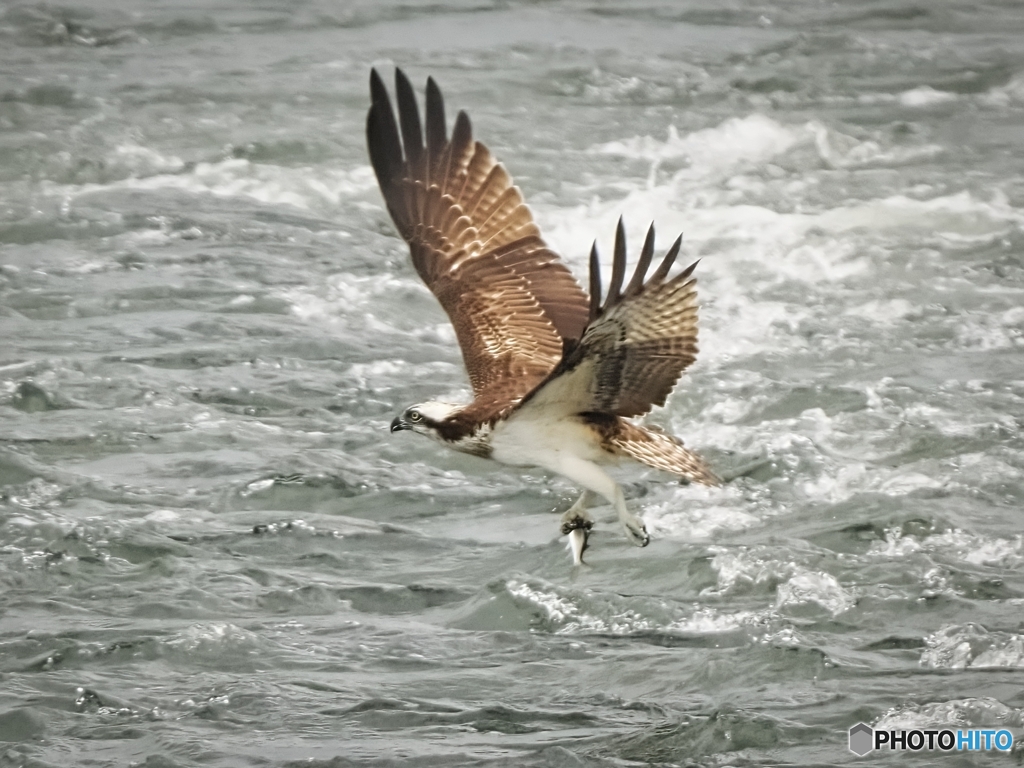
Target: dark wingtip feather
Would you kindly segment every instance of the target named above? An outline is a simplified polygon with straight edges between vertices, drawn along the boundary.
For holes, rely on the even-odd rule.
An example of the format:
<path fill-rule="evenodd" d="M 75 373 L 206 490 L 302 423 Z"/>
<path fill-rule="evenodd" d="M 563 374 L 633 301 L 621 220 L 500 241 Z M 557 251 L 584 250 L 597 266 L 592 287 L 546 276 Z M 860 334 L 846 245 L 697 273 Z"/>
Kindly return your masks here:
<path fill-rule="evenodd" d="M 463 161 L 472 141 L 471 125 L 468 117 L 464 111 L 460 111 L 457 116 L 450 141 L 446 142 L 443 149 L 439 154 L 432 152 L 431 159 L 433 182 L 439 184 L 444 188 L 459 172 L 459 164 Z"/>
<path fill-rule="evenodd" d="M 454 149 L 453 154 L 457 154 L 465 149 L 472 141 L 472 129 L 471 122 L 465 111 L 460 110 L 457 115 L 453 128 L 451 140 L 451 144 Z"/>
<path fill-rule="evenodd" d="M 389 184 L 394 174 L 385 142 L 382 136 L 381 120 L 376 107 L 371 107 L 367 115 L 366 131 L 368 151 L 370 156 L 371 163 L 382 189 Z"/>
<path fill-rule="evenodd" d="M 383 82 L 376 68 L 372 67 L 370 74 L 370 81 L 371 93 L 375 93 L 377 88 L 383 89 Z"/>
<path fill-rule="evenodd" d="M 598 317 L 600 313 L 601 297 L 602 288 L 601 287 L 600 263 L 595 240 L 591 250 L 589 265 L 590 269 L 589 282 L 590 293 L 589 302 L 589 323 Z"/>
<path fill-rule="evenodd" d="M 382 110 L 386 106 L 390 112 L 391 105 L 386 86 L 376 69 L 371 69 L 370 82 L 371 101 L 372 105 Z"/>
<path fill-rule="evenodd" d="M 422 126 L 413 88 L 408 78 L 400 68 L 395 69 L 395 83 L 400 125 L 407 161 L 412 165 L 417 165 L 422 157 L 423 147 Z"/>
<path fill-rule="evenodd" d="M 371 107 L 367 116 L 367 139 L 371 162 L 382 188 L 386 187 L 400 171 L 404 162 L 401 143 L 394 114 L 386 88 L 376 69 L 371 69 L 370 79 Z"/>
<path fill-rule="evenodd" d="M 426 131 L 427 147 L 433 162 L 443 150 L 447 140 L 447 132 L 443 97 L 439 88 L 432 77 L 428 77 L 426 89 Z"/>
<path fill-rule="evenodd" d="M 700 263 L 700 258 L 687 267 L 678 277 L 679 280 L 684 280 L 690 277 L 699 263 Z"/>
<path fill-rule="evenodd" d="M 648 230 L 639 260 L 635 269 L 633 277 L 625 292 L 625 296 L 629 297 L 640 293 L 643 287 L 645 278 L 653 256 L 655 240 L 655 230 L 652 222 Z"/>
<path fill-rule="evenodd" d="M 626 257 L 626 243 L 624 223 L 623 219 L 620 215 L 616 231 L 612 270 L 607 296 L 606 307 L 610 308 L 620 301 L 622 283 L 625 275 Z"/>
<path fill-rule="evenodd" d="M 681 246 L 682 238 L 682 234 L 680 234 L 669 249 L 659 267 L 651 278 L 650 282 L 656 284 L 662 282 L 668 274 L 678 255 Z"/>

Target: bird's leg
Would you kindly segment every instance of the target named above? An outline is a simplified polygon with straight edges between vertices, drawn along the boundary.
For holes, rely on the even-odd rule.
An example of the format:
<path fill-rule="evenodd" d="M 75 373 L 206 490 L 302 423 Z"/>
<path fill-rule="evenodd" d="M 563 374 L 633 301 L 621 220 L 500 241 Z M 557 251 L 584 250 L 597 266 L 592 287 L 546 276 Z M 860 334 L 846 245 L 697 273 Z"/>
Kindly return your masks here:
<path fill-rule="evenodd" d="M 615 495 L 613 503 L 620 521 L 623 526 L 628 539 L 636 546 L 643 547 L 648 545 L 650 537 L 642 520 L 628 511 L 621 486 L 615 485 Z"/>
<path fill-rule="evenodd" d="M 573 530 L 580 528 L 584 528 L 588 530 L 592 527 L 593 522 L 587 510 L 595 494 L 587 488 L 582 493 L 578 499 L 563 515 L 561 519 L 561 531 L 563 535 L 567 535 Z"/>
<path fill-rule="evenodd" d="M 646 546 L 650 539 L 643 522 L 626 508 L 624 495 L 621 488 L 610 476 L 594 463 L 578 457 L 562 455 L 557 466 L 551 468 L 587 489 L 603 497 L 614 506 L 628 538 L 636 546 Z M 574 507 L 583 502 L 582 498 Z"/>

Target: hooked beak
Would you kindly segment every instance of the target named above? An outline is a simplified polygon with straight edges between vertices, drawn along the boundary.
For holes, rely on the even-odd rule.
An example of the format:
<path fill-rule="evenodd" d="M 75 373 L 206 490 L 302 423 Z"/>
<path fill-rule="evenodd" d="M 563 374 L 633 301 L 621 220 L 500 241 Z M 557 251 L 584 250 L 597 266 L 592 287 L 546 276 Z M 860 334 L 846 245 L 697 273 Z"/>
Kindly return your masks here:
<path fill-rule="evenodd" d="M 391 423 L 390 428 L 390 432 L 393 433 L 398 431 L 409 430 L 412 428 L 410 424 L 401 417 L 403 416 L 397 416 Z"/>
<path fill-rule="evenodd" d="M 579 565 L 583 564 L 582 555 L 587 547 L 587 543 L 589 532 L 588 527 L 576 527 L 569 532 L 568 537 L 568 543 L 567 547 L 571 552 L 573 559 L 573 565 Z"/>

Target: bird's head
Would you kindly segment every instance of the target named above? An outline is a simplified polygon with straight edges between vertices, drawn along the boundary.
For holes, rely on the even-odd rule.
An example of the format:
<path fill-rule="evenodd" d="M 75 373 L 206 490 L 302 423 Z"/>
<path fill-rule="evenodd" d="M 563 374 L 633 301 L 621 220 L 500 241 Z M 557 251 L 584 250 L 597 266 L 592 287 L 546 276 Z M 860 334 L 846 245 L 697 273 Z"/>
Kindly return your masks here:
<path fill-rule="evenodd" d="M 390 428 L 392 433 L 404 430 L 410 430 L 437 439 L 441 439 L 438 430 L 439 424 L 465 406 L 442 402 L 427 402 L 411 406 L 405 410 L 392 421 Z"/>

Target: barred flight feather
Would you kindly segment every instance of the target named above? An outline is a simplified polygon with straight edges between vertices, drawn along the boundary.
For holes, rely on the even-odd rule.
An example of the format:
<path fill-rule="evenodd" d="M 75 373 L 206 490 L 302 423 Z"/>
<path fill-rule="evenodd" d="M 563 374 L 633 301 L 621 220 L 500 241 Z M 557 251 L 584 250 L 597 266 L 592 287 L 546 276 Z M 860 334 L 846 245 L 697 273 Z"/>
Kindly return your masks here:
<path fill-rule="evenodd" d="M 402 237 L 409 243 L 415 268 L 452 320 L 479 408 L 505 397 L 517 402 L 546 377 L 561 359 L 564 339 L 579 340 L 587 320 L 587 297 L 564 264 L 544 243 L 519 190 L 483 144 L 473 140 L 470 119 L 461 111 L 448 138 L 442 93 L 432 78 L 427 81 L 424 122 L 421 118 L 412 87 L 402 70 L 396 70 L 394 83 L 399 116 L 397 120 L 386 88 L 376 70 L 370 73 L 371 105 L 367 118 L 367 138 L 371 161 L 390 213 Z M 509 399 L 499 405 L 507 411 Z"/>

